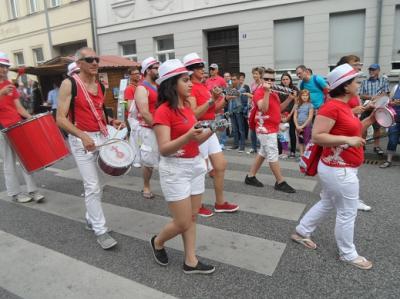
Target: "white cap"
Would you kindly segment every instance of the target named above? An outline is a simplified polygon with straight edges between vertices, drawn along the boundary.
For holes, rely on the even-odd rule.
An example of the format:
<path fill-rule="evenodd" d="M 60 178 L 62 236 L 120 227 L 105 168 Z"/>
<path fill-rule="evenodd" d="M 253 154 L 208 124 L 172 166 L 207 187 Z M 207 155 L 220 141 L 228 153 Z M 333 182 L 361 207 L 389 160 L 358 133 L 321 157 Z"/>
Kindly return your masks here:
<path fill-rule="evenodd" d="M 361 73 L 354 70 L 353 67 L 346 63 L 346 64 L 341 65 L 332 70 L 327 76 L 327 80 L 329 85 L 329 89 L 332 90 L 336 88 L 343 83 L 352 79 L 360 75 Z"/>
<path fill-rule="evenodd" d="M 78 71 L 80 71 L 80 69 L 77 65 L 76 62 L 73 62 L 69 64 L 68 67 L 68 71 L 67 75 L 70 76 L 71 76 Z"/>
<path fill-rule="evenodd" d="M 199 57 L 200 56 L 196 53 L 192 53 L 185 55 L 183 58 L 183 63 L 185 67 L 187 67 L 191 65 L 198 64 L 205 64 L 205 61 Z"/>
<path fill-rule="evenodd" d="M 3 52 L 0 52 L 0 64 L 8 66 L 11 66 L 10 60 L 8 58 L 7 54 Z"/>
<path fill-rule="evenodd" d="M 159 85 L 164 81 L 172 77 L 189 72 L 183 64 L 179 59 L 172 59 L 166 61 L 160 65 L 159 72 L 159 78 L 155 82 Z"/>
<path fill-rule="evenodd" d="M 151 66 L 160 62 L 158 61 L 153 57 L 149 57 L 145 59 L 144 59 L 141 64 L 141 73 L 144 74 L 147 69 Z"/>

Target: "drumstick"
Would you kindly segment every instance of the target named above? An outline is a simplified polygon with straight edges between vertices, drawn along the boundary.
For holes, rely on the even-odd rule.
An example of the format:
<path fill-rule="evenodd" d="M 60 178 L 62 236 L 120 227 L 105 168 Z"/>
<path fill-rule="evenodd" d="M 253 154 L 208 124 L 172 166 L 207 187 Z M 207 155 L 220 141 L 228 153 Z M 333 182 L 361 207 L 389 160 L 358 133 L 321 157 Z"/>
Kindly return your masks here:
<path fill-rule="evenodd" d="M 114 135 L 111 139 L 115 139 L 118 134 L 118 133 L 120 130 L 122 126 L 122 123 L 120 123 L 120 124 L 117 129 L 117 130 Z"/>
<path fill-rule="evenodd" d="M 109 140 L 111 141 L 107 141 L 102 144 L 96 146 L 96 150 L 97 149 L 104 146 L 115 143 L 119 142 L 119 140 Z"/>

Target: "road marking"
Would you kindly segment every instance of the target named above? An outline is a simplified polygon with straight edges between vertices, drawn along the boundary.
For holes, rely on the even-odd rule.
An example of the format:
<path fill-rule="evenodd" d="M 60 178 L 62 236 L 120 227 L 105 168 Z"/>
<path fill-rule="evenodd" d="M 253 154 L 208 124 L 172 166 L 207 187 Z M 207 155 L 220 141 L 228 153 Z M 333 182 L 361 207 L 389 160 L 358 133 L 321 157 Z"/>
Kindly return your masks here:
<path fill-rule="evenodd" d="M 132 298 L 133 294 L 135 298 L 176 298 L 139 283 L 95 267 L 42 246 L 30 242 L 0 230 L 0 270 L 0 286 L 12 293 L 24 298 L 39 299 L 68 298 L 75 299 L 108 298 L 113 299 Z"/>
<path fill-rule="evenodd" d="M 225 154 L 224 156 L 228 163 L 237 164 L 244 165 L 248 166 L 248 170 L 247 168 L 246 171 L 250 171 L 250 167 L 253 163 L 255 158 L 255 155 L 246 156 L 242 155 L 240 156 Z M 297 162 L 291 161 L 285 161 L 279 160 L 280 168 L 285 169 L 299 171 L 299 166 Z M 265 163 L 262 165 L 266 165 Z"/>

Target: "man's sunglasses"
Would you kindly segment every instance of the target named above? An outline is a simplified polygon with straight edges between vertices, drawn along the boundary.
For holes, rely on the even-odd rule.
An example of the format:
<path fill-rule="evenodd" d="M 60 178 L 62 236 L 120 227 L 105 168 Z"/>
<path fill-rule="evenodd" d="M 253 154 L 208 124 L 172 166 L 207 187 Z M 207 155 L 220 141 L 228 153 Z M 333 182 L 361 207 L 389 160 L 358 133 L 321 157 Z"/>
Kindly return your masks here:
<path fill-rule="evenodd" d="M 100 58 L 98 57 L 85 57 L 78 60 L 84 61 L 88 63 L 93 63 L 95 60 L 97 64 L 98 63 L 100 62 Z"/>
<path fill-rule="evenodd" d="M 273 78 L 263 78 L 264 81 L 269 81 L 273 82 L 276 80 Z"/>

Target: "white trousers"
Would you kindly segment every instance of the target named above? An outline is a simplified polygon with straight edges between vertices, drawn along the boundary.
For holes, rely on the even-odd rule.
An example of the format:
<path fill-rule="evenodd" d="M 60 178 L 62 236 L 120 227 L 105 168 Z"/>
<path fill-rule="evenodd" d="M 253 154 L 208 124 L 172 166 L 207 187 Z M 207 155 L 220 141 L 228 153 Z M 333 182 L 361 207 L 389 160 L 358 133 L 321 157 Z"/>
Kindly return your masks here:
<path fill-rule="evenodd" d="M 320 161 L 318 167 L 318 173 L 322 185 L 321 198 L 304 216 L 301 220 L 299 225 L 296 227 L 296 231 L 302 236 L 309 237 L 323 220 L 327 216 L 336 209 L 335 236 L 340 256 L 344 259 L 349 261 L 359 257 L 353 242 L 354 236 L 354 227 L 357 214 L 357 209 L 359 197 L 359 181 L 357 176 L 358 168 L 339 168 L 327 166 Z"/>
<path fill-rule="evenodd" d="M 69 135 L 69 142 L 71 150 L 83 180 L 85 195 L 86 214 L 85 216 L 87 221 L 92 225 L 95 235 L 101 235 L 107 231 L 106 222 L 101 203 L 102 194 L 101 175 L 98 171 L 97 162 L 98 152 L 86 152 L 80 139 L 72 135 Z M 86 132 L 94 141 L 96 145 L 104 143 L 107 139 L 99 132 Z"/>
<path fill-rule="evenodd" d="M 3 133 L 0 133 L 0 151 L 3 161 L 5 181 L 8 196 L 18 195 L 21 191 L 20 184 L 18 178 L 16 164 L 16 155 L 14 151 L 10 146 Z M 27 192 L 32 192 L 37 191 L 37 186 L 33 180 L 31 175 L 27 174 L 22 167 L 22 173 L 27 186 Z"/>

